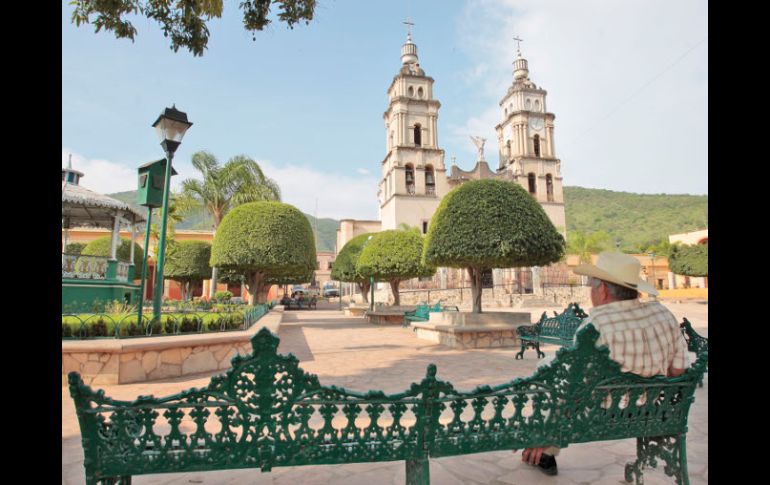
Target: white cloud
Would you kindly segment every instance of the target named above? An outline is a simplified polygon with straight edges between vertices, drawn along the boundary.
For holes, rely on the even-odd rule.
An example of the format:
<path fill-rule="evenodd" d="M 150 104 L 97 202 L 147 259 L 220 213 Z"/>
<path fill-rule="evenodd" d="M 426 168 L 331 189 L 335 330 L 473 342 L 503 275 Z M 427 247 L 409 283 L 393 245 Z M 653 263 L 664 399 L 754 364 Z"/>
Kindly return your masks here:
<path fill-rule="evenodd" d="M 708 6 L 700 0 L 665 1 L 555 0 L 468 0 L 457 20 L 458 46 L 473 62 L 457 77 L 480 93 L 481 99 L 468 108 L 466 122 L 448 126 L 449 141 L 460 154 L 474 153 L 467 134 L 487 137 L 487 161 L 496 166 L 497 141 L 494 126 L 501 121 L 498 104 L 512 80 L 512 65 L 516 52 L 515 34 L 522 38 L 521 52 L 529 62 L 530 80 L 548 91 L 547 109 L 556 114 L 555 140 L 557 156 L 561 158 L 565 184 L 644 192 L 707 193 L 708 75 Z"/>
<path fill-rule="evenodd" d="M 137 170 L 119 163 L 103 159 L 89 159 L 65 146 L 62 150 L 62 168 L 67 167 L 70 153 L 72 157 L 72 168 L 84 174 L 80 182 L 81 186 L 98 193 L 105 194 L 133 190 L 137 189 Z"/>
<path fill-rule="evenodd" d="M 258 161 L 266 175 L 276 180 L 282 192 L 283 201 L 293 205 L 311 216 L 317 211 L 318 217 L 369 219 L 378 219 L 376 196 L 378 180 L 362 168 L 357 171 L 365 176 L 342 175 L 299 166 L 280 166 L 268 161 Z M 81 185 L 98 193 L 106 194 L 137 189 L 136 167 L 129 167 L 120 163 L 102 159 L 89 159 L 68 148 L 62 148 L 62 167 L 67 167 L 68 155 L 72 153 L 72 164 L 74 169 L 85 173 Z M 188 161 L 173 164 L 179 175 L 172 178 L 172 189 L 177 190 L 184 179 L 201 177 Z"/>
<path fill-rule="evenodd" d="M 378 179 L 373 176 L 350 176 L 298 166 L 279 166 L 270 162 L 259 161 L 260 165 L 268 176 L 276 180 L 281 188 L 283 201 L 295 206 L 304 212 L 311 215 L 315 213 L 317 202 L 317 214 L 318 218 L 329 217 L 337 219 L 347 218 L 373 220 L 378 219 L 377 201 Z"/>
<path fill-rule="evenodd" d="M 359 168 L 355 170 L 360 174 L 363 175 L 369 175 L 371 172 L 368 170 L 363 168 Z"/>

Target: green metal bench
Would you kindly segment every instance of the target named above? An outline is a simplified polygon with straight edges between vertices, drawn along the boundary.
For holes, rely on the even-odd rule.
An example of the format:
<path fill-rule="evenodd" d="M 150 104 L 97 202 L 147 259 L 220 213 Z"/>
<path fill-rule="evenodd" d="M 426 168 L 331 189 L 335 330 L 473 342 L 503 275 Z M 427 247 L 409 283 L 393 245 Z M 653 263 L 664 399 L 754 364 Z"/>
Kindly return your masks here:
<path fill-rule="evenodd" d="M 697 353 L 700 353 L 703 348 L 708 349 L 708 339 L 695 332 L 691 324 L 687 318 L 683 318 L 683 321 L 680 325 L 680 329 L 685 340 L 688 346 L 688 351 Z M 703 387 L 702 376 L 698 386 Z M 707 373 L 707 366 L 705 371 Z"/>
<path fill-rule="evenodd" d="M 437 379 L 435 364 L 428 365 L 426 377 L 400 393 L 387 395 L 381 391 L 355 392 L 333 386 L 321 386 L 317 377 L 302 370 L 296 357 L 276 354 L 279 339 L 264 328 L 251 339 L 253 354 L 233 357 L 231 368 L 224 374 L 214 376 L 206 387 L 190 389 L 167 397 L 140 396 L 134 401 L 117 401 L 85 385 L 76 371 L 67 378 L 81 429 L 86 484 L 130 484 L 133 475 L 253 468 L 269 472 L 273 467 L 394 461 L 406 461 L 406 484 L 430 484 L 428 458 L 551 445 L 563 448 L 575 443 L 637 438 L 637 460 L 625 466 L 625 479 L 641 485 L 644 466 L 655 466 L 658 459 L 665 461 L 664 473 L 675 477 L 677 485 L 688 485 L 686 446 L 687 418 L 697 385 L 708 363 L 708 345 L 700 346 L 695 363 L 680 376 L 645 378 L 622 372 L 605 347 L 596 348 L 598 333 L 590 323 L 578 334 L 576 347 L 559 349 L 553 362 L 538 369 L 533 375 L 494 386 L 480 386 L 468 392 L 456 391 L 451 383 Z M 630 406 L 619 405 L 625 395 Z"/>
<path fill-rule="evenodd" d="M 404 318 L 403 327 L 408 327 L 410 323 L 414 321 L 421 322 L 428 321 L 430 312 L 441 312 L 452 311 L 459 312 L 459 308 L 456 306 L 445 306 L 441 305 L 441 300 L 431 307 L 429 307 L 423 303 L 419 304 L 415 310 L 405 312 Z"/>
<path fill-rule="evenodd" d="M 554 312 L 554 317 L 548 318 L 544 311 L 539 321 L 533 325 L 517 327 L 517 335 L 521 342 L 521 351 L 515 355 L 515 359 L 522 359 L 524 352 L 528 347 L 536 350 L 538 358 L 546 356 L 540 349 L 540 344 L 554 344 L 562 346 L 569 346 L 573 344 L 575 332 L 579 326 L 588 315 L 581 309 L 577 303 L 570 303 L 561 314 Z"/>

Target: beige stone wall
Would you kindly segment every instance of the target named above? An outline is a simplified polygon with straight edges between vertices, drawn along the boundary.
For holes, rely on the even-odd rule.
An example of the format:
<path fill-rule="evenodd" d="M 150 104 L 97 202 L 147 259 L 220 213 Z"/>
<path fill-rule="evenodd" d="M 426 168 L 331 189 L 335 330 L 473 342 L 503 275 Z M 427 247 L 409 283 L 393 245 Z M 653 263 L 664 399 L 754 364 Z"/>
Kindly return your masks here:
<path fill-rule="evenodd" d="M 379 232 L 381 229 L 382 223 L 379 221 L 345 219 L 340 221 L 340 227 L 337 231 L 337 252 L 343 248 L 346 243 L 354 237 L 364 233 L 373 232 Z"/>
<path fill-rule="evenodd" d="M 78 371 L 87 385 L 110 385 L 149 381 L 228 369 L 235 354 L 248 355 L 252 350 L 250 338 L 265 326 L 277 335 L 284 308 L 279 306 L 263 317 L 260 322 L 247 331 L 116 340 L 74 341 L 62 341 L 62 385 L 66 385 L 68 372 Z"/>
<path fill-rule="evenodd" d="M 416 328 L 416 333 L 418 338 L 448 346 L 451 348 L 462 349 L 485 348 L 514 347 L 520 347 L 520 342 L 516 335 L 515 329 L 507 330 L 493 330 L 487 331 L 455 333 L 438 329 Z"/>

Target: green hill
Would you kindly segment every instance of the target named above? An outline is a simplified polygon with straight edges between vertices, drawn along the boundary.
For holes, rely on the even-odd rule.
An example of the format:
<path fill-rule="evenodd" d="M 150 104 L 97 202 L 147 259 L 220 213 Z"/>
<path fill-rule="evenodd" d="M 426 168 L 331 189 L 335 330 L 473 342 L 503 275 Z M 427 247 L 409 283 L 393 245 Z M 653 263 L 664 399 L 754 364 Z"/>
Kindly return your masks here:
<path fill-rule="evenodd" d="M 316 220 L 312 215 L 305 214 L 314 230 L 317 229 L 317 251 L 334 251 L 336 242 L 336 232 L 339 227 L 339 221 L 327 218 L 318 219 L 316 228 Z M 188 215 L 186 219 L 176 225 L 176 229 L 208 230 L 212 229 L 212 218 L 206 213 L 204 209 L 200 210 Z M 130 204 L 141 211 L 142 213 L 146 213 L 146 209 L 136 204 L 136 191 L 128 191 L 106 195 Z"/>
<path fill-rule="evenodd" d="M 619 238 L 623 250 L 634 250 L 664 240 L 668 241 L 668 235 L 687 232 L 706 228 L 708 223 L 708 196 L 690 195 L 641 194 L 577 187 L 564 187 L 567 230 L 588 233 L 605 230 L 613 239 Z"/>
<path fill-rule="evenodd" d="M 707 228 L 708 219 L 708 196 L 689 195 L 639 194 L 569 186 L 564 188 L 567 230 L 588 233 L 605 230 L 613 239 L 620 238 L 622 249 L 633 251 L 667 239 L 668 235 Z M 316 219 L 312 216 L 305 214 L 318 235 L 317 251 L 334 251 L 339 221 L 328 218 L 318 219 L 316 228 Z M 202 209 L 177 225 L 177 229 L 211 229 L 211 219 Z M 136 191 L 108 194 L 114 198 L 136 205 Z"/>

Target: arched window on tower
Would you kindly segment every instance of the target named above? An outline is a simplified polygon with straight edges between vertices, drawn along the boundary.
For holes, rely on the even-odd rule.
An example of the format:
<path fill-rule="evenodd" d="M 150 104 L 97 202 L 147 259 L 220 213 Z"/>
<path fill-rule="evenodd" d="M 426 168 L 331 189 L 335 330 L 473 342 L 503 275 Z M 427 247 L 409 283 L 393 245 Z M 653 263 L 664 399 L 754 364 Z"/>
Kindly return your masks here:
<path fill-rule="evenodd" d="M 530 172 L 528 175 L 528 180 L 529 190 L 530 194 L 535 195 L 536 193 L 536 177 L 535 173 Z"/>
<path fill-rule="evenodd" d="M 419 123 L 414 125 L 414 140 L 415 146 L 421 146 L 421 126 Z"/>
<path fill-rule="evenodd" d="M 413 165 L 407 164 L 405 167 L 405 173 L 406 189 L 408 194 L 413 195 L 415 194 L 415 188 L 414 169 Z"/>
<path fill-rule="evenodd" d="M 547 174 L 546 177 L 547 199 L 547 201 L 552 202 L 554 201 L 553 188 L 553 179 L 551 174 Z"/>
<path fill-rule="evenodd" d="M 510 159 L 512 155 L 511 148 L 511 140 L 507 140 L 506 143 L 506 159 Z"/>
<path fill-rule="evenodd" d="M 425 179 L 426 195 L 436 195 L 435 186 L 435 179 L 434 170 L 431 165 L 426 165 L 425 170 Z"/>
<path fill-rule="evenodd" d="M 539 135 L 535 134 L 534 137 L 534 152 L 536 157 L 540 157 L 541 156 L 540 145 L 540 139 Z"/>

